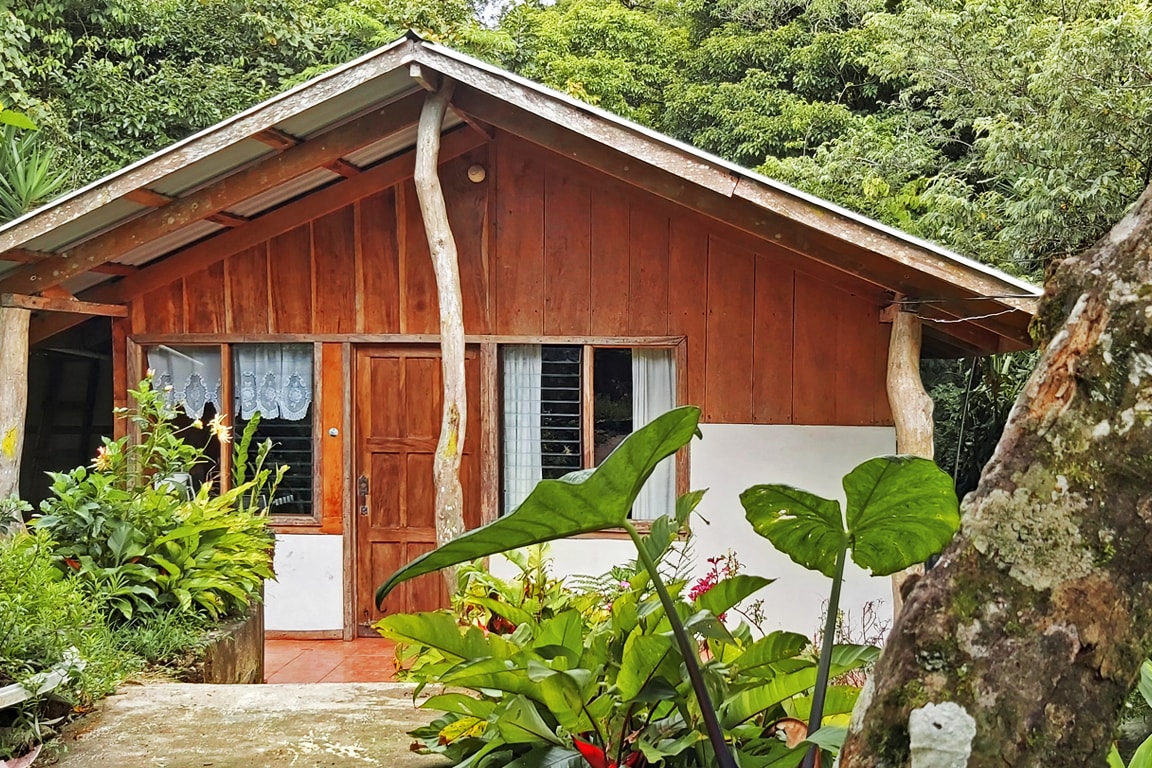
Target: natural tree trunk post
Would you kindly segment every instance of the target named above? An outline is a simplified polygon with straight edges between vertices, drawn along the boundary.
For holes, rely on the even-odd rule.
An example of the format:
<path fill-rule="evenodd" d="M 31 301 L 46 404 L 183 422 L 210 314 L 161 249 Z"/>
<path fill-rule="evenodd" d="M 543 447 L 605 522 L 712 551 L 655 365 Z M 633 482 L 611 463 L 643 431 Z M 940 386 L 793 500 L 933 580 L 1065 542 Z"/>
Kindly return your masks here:
<path fill-rule="evenodd" d="M 892 316 L 887 373 L 887 392 L 895 426 L 898 453 L 933 459 L 934 450 L 933 401 L 924 388 L 920 373 L 920 361 L 922 341 L 922 321 L 915 313 L 897 309 Z M 914 567 L 893 576 L 893 615 L 898 614 L 902 607 L 901 589 L 909 577 L 922 572 L 922 565 Z"/>
<path fill-rule="evenodd" d="M 961 530 L 935 567 L 916 583 L 856 709 L 841 758 L 841 767 L 940 766 L 1055 768 L 1103 765 L 1120 711 L 1152 643 L 1152 311 L 1152 187 L 1113 231 L 1085 254 L 1062 261 L 1053 272 L 1035 324 L 1043 354 L 1011 414 L 1003 436 L 977 487 L 964 501 Z"/>
<path fill-rule="evenodd" d="M 0 306 L 0 503 L 19 492 L 20 465 L 24 438 L 28 391 L 28 335 L 30 310 Z M 0 520 L 0 532 L 25 529 L 22 518 L 15 512 L 12 520 Z"/>
<path fill-rule="evenodd" d="M 419 120 L 414 180 L 435 273 L 439 306 L 443 389 L 442 425 L 433 468 L 435 488 L 435 516 L 437 543 L 444 544 L 464 532 L 463 491 L 460 479 L 460 469 L 467 417 L 465 370 L 465 349 L 461 291 L 457 251 L 438 174 L 438 160 L 442 122 L 450 101 L 453 83 L 446 79 L 437 90 L 428 94 Z M 457 590 L 455 568 L 443 570 L 449 594 Z"/>

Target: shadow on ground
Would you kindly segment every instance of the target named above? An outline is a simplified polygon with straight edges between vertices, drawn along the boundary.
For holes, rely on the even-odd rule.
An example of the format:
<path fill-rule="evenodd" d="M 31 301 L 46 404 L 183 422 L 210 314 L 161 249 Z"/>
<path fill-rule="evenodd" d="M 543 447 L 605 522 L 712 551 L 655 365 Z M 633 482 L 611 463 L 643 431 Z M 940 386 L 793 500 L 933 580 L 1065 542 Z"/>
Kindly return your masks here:
<path fill-rule="evenodd" d="M 422 768 L 443 765 L 443 760 L 410 752 L 407 731 L 431 721 L 433 714 L 413 706 L 410 685 L 390 683 L 291 685 L 214 685 L 168 684 L 129 685 L 103 702 L 99 711 L 70 727 L 64 734 L 65 753 L 57 765 L 69 768 L 112 766 L 119 768 L 310 768 L 378 766 L 389 768 Z"/>

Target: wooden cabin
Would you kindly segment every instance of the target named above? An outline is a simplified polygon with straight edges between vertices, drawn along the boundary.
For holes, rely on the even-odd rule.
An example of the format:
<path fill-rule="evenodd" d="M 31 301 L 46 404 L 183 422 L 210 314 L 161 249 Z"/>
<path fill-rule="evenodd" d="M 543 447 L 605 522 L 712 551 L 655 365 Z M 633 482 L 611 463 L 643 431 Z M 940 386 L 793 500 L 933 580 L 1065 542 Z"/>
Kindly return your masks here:
<path fill-rule="evenodd" d="M 266 623 L 271 632 L 317 637 L 371 634 L 374 589 L 394 568 L 434 545 L 431 459 L 440 425 L 439 309 L 429 248 L 412 181 L 417 122 L 427 91 L 451 80 L 455 88 L 441 135 L 440 176 L 459 255 L 467 349 L 468 419 L 462 472 L 469 525 L 494 518 L 516 503 L 537 479 L 593 465 L 636 425 L 676 403 L 703 408 L 703 438 L 661 472 L 634 513 L 639 520 L 666 513 L 675 493 L 710 486 L 695 547 L 701 573 L 708 558 L 732 550 L 749 571 L 782 579 L 766 593 L 771 623 L 803 631 L 813 628 L 826 585 L 775 554 L 747 528 L 736 495 L 754 482 L 785 482 L 837 496 L 842 473 L 875 454 L 926 450 L 900 421 L 916 422 L 918 352 L 951 357 L 1025 349 L 1037 288 L 412 34 L 142 160 L 0 228 L 0 286 L 4 349 L 17 349 L 25 332 L 35 350 L 92 315 L 111 316 L 114 404 L 128 405 L 128 389 L 150 369 L 192 418 L 222 414 L 238 433 L 260 411 L 259 435 L 275 439 L 274 457 L 293 468 L 268 506 L 277 530 L 276 582 L 267 587 Z M 631 557 L 629 541 L 609 533 L 554 546 L 559 572 L 598 573 Z M 390 597 L 387 611 L 430 608 L 445 599 L 438 579 L 425 578 Z M 889 582 L 856 575 L 847 600 L 891 599 Z M 231 452 L 224 450 L 214 471 L 227 478 Z"/>

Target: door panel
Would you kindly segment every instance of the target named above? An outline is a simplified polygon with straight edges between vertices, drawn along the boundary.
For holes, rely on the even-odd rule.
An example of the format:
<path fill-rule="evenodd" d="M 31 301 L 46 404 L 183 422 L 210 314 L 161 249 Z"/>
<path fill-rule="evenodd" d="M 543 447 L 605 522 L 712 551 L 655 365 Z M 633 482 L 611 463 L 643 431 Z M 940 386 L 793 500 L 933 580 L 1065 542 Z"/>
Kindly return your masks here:
<path fill-rule="evenodd" d="M 432 470 L 440 426 L 442 402 L 442 379 L 438 346 L 391 345 L 358 348 L 356 362 L 357 475 L 368 479 L 368 497 L 356 498 L 357 558 L 356 618 L 358 635 L 374 636 L 370 624 L 389 613 L 429 610 L 447 606 L 449 598 L 440 573 L 428 575 L 399 586 L 388 598 L 381 612 L 374 605 L 374 590 L 396 569 L 435 546 L 435 493 Z M 469 529 L 478 525 L 481 517 L 480 457 L 477 448 L 481 443 L 479 412 L 480 368 L 477 350 L 466 351 L 468 417 L 461 469 L 466 524 Z"/>

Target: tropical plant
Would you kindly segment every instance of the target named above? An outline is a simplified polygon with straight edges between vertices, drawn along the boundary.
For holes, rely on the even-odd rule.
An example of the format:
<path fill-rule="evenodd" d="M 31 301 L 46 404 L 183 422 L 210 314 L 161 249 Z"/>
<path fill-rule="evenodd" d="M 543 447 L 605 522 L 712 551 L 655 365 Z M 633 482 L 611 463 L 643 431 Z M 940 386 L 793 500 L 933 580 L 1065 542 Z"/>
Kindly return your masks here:
<path fill-rule="evenodd" d="M 37 133 L 22 129 L 20 124 L 11 123 L 0 128 L 0 222 L 15 218 L 36 207 L 63 189 L 68 177 L 68 171 L 60 168 L 60 160 L 54 148 L 42 141 Z"/>
<path fill-rule="evenodd" d="M 265 485 L 278 482 L 286 468 L 273 471 L 259 464 L 250 480 L 218 495 L 208 481 L 193 493 L 182 480 L 207 461 L 204 449 L 191 444 L 185 437 L 192 427 L 180 428 L 174 423 L 175 412 L 166 392 L 155 390 L 147 378 L 132 392 L 137 408 L 123 413 L 137 429 L 137 441 L 106 439 L 91 467 L 81 467 L 66 473 L 51 473 L 53 496 L 43 502 L 34 526 L 51 534 L 61 569 L 72 575 L 121 622 L 172 610 L 203 613 L 213 618 L 240 613 L 258 598 L 263 580 L 271 577 L 271 536 L 265 516 L 243 501 L 260 494 Z M 216 418 L 210 428 L 223 443 L 229 441 L 229 430 Z"/>
<path fill-rule="evenodd" d="M 91 601 L 75 580 L 65 578 L 56 565 L 52 542 L 46 532 L 20 533 L 0 541 L 0 689 L 12 683 L 25 683 L 36 688 L 36 681 L 51 669 L 70 659 L 70 673 L 52 695 L 72 704 L 83 705 L 113 690 L 123 673 L 131 669 L 132 663 L 118 652 L 98 603 Z M 13 710 L 6 711 L 0 722 L 0 761 L 22 752 L 39 740 L 46 729 L 42 719 L 45 703 L 42 697 L 34 697 Z"/>
<path fill-rule="evenodd" d="M 1126 764 L 1118 746 L 1114 742 L 1107 759 L 1107 768 L 1152 768 L 1152 735 L 1147 735 L 1136 748 Z M 1137 685 L 1132 697 L 1143 710 L 1145 717 L 1141 725 L 1146 727 L 1146 723 L 1148 711 L 1152 706 L 1152 660 L 1145 660 L 1141 666 L 1139 678 Z M 1133 703 L 1130 698 L 1129 707 Z M 1120 729 L 1124 730 L 1124 722 Z"/>
<path fill-rule="evenodd" d="M 832 624 L 825 632 L 819 664 L 806 669 L 769 667 L 771 680 L 743 688 L 705 674 L 698 657 L 699 650 L 689 631 L 708 640 L 712 658 L 722 663 L 737 663 L 728 648 L 712 646 L 712 641 L 731 635 L 715 617 L 766 584 L 765 579 L 737 574 L 696 597 L 696 613 L 680 610 L 673 595 L 684 585 L 675 583 L 671 591 L 661 577 L 658 562 L 666 550 L 660 546 L 671 529 L 667 518 L 656 521 L 649 537 L 642 537 L 627 518 L 633 501 L 657 464 L 688 443 L 697 430 L 699 409 L 687 406 L 668 412 L 631 435 L 597 468 L 541 482 L 515 511 L 423 555 L 392 575 L 377 591 L 378 603 L 400 582 L 448 566 L 509 549 L 609 527 L 624 527 L 637 547 L 643 584 L 650 584 L 665 622 L 659 632 L 642 631 L 624 653 L 621 664 L 639 664 L 640 686 L 626 688 L 622 699 L 636 705 L 647 683 L 675 649 L 695 695 L 695 708 L 709 748 L 702 764 L 734 765 L 729 739 L 750 759 L 768 750 L 763 740 L 738 727 L 747 724 L 761 734 L 766 723 L 756 717 L 811 687 L 815 695 L 802 714 L 807 721 L 818 724 L 827 701 L 827 680 L 836 674 L 831 643 L 835 632 L 836 598 L 828 605 Z M 838 504 L 779 485 L 752 488 L 764 534 L 797 561 L 834 577 L 834 595 L 838 593 L 847 554 L 876 573 L 892 573 L 937 552 L 949 540 L 958 522 L 955 497 L 948 482 L 950 502 L 940 497 L 940 481 L 927 470 L 939 473 L 930 463 L 908 457 L 886 457 L 863 463 L 844 480 L 849 499 L 848 524 L 844 525 Z M 548 667 L 534 677 L 523 677 L 514 693 L 526 697 L 555 675 L 574 717 L 594 720 L 585 709 L 600 695 L 597 689 L 581 687 L 582 674 L 571 685 L 563 678 L 570 666 Z M 508 733 L 550 735 L 551 747 L 558 747 L 555 726 L 571 733 L 563 723 L 537 722 L 521 702 L 508 716 L 516 721 L 500 732 L 500 747 L 510 743 Z M 481 655 L 487 665 L 473 681 L 477 688 L 497 687 L 515 651 L 457 645 L 457 649 Z M 680 499 L 674 521 L 683 525 L 703 494 L 697 491 Z M 775 644 L 785 641 L 775 632 L 760 650 L 774 662 L 781 661 Z M 813 733 L 811 738 L 817 745 L 836 747 L 838 733 Z M 476 669 L 457 675 L 455 669 L 446 681 L 463 686 Z M 719 717 L 713 704 L 714 696 L 722 702 Z M 919 504 L 927 502 L 927 515 L 921 516 Z M 602 733 L 600 749 L 611 745 Z M 625 757 L 618 744 L 616 763 Z M 682 725 L 688 727 L 689 719 L 681 714 Z"/>
<path fill-rule="evenodd" d="M 909 456 L 889 456 L 870 459 L 853 469 L 842 479 L 848 507 L 843 513 L 840 503 L 790 486 L 777 484 L 757 485 L 742 492 L 740 499 L 752 528 L 795 562 L 832 579 L 815 696 L 808 720 L 808 729 L 815 734 L 821 726 L 827 683 L 833 674 L 830 666 L 839 613 L 839 601 L 847 556 L 876 576 L 888 576 L 924 561 L 944 548 L 959 526 L 959 507 L 951 478 L 930 460 Z M 805 761 L 810 766 L 815 758 L 814 746 Z"/>
<path fill-rule="evenodd" d="M 390 616 L 378 622 L 381 633 L 401 643 L 402 657 L 418 660 L 407 675 L 422 685 L 429 682 L 473 690 L 472 696 L 452 693 L 432 697 L 423 705 L 446 713 L 427 727 L 413 732 L 426 752 L 444 755 L 462 765 L 555 765 L 630 766 L 638 763 L 693 766 L 711 766 L 716 759 L 707 742 L 700 713 L 682 673 L 684 660 L 671 635 L 671 622 L 644 566 L 634 563 L 588 583 L 613 583 L 612 591 L 570 589 L 545 574 L 542 558 L 531 552 L 519 577 L 508 582 L 468 566 L 468 581 L 493 597 L 480 603 L 491 618 L 485 623 L 476 620 L 474 599 L 459 599 L 456 611 Z M 693 653 L 704 655 L 703 676 L 718 699 L 725 734 L 748 764 L 766 757 L 793 766 L 803 755 L 775 738 L 776 723 L 804 714 L 810 706 L 816 663 L 810 642 L 804 636 L 778 632 L 757 640 L 745 623 L 730 631 L 715 618 L 769 581 L 758 577 L 729 575 L 692 597 L 682 579 L 668 585 L 678 615 L 698 638 Z M 674 556 L 697 494 L 683 500 L 676 521 L 657 521 L 642 540 L 657 565 Z M 838 672 L 858 669 L 876 657 L 876 648 L 840 645 L 833 660 Z M 838 687 L 836 695 L 844 718 L 859 691 Z"/>

